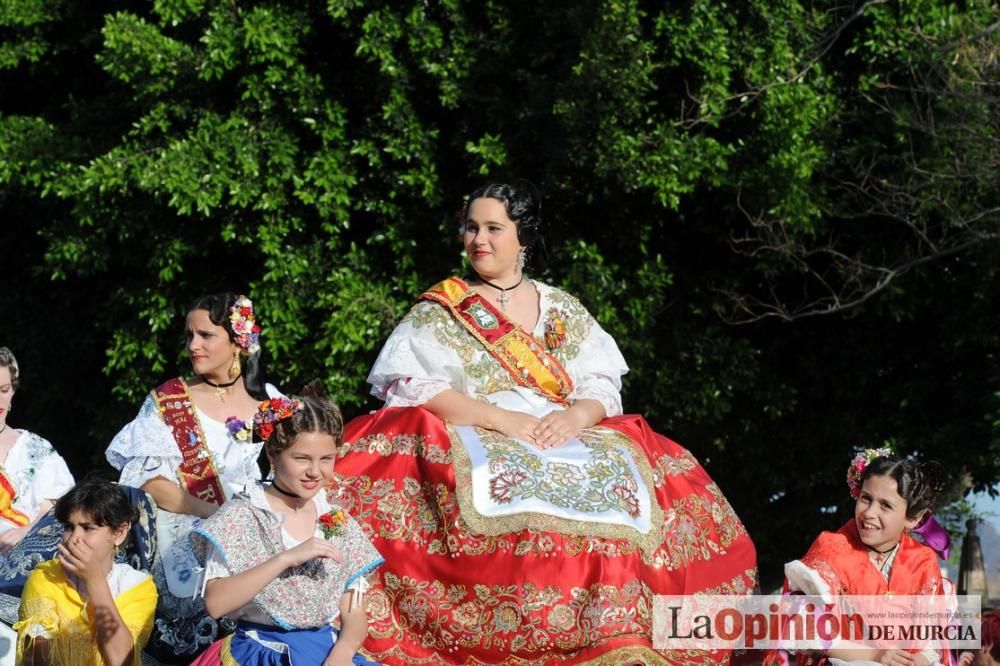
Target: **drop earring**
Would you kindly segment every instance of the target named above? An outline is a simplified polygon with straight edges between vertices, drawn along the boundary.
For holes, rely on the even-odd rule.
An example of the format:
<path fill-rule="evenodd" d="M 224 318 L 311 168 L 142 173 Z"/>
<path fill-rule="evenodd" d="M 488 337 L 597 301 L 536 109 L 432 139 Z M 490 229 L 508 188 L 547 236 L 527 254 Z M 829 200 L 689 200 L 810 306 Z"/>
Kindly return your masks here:
<path fill-rule="evenodd" d="M 228 372 L 230 379 L 236 379 L 240 375 L 242 370 L 240 356 L 239 351 L 234 353 L 233 361 L 230 367 Z"/>

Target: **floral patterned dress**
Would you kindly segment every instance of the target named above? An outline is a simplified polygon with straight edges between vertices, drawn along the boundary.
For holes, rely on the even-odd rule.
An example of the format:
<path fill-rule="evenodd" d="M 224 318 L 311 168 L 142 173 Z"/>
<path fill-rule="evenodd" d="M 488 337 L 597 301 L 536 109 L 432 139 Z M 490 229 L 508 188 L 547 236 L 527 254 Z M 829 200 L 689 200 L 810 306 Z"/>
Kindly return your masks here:
<path fill-rule="evenodd" d="M 534 331 L 523 331 L 455 278 L 434 287 L 410 310 L 387 341 L 369 377 L 373 393 L 385 400 L 385 408 L 347 424 L 344 446 L 336 466 L 338 502 L 362 525 L 387 563 L 376 572 L 369 604 L 370 633 L 365 647 L 374 659 L 390 664 L 721 663 L 726 654 L 659 651 L 652 649 L 652 596 L 657 594 L 750 593 L 756 583 L 756 556 L 752 541 L 725 498 L 688 450 L 653 431 L 639 415 L 622 415 L 621 376 L 628 370 L 616 343 L 573 296 L 535 280 L 541 315 Z M 539 416 L 583 398 L 600 401 L 608 417 L 564 445 L 544 451 L 491 430 L 447 424 L 419 406 L 447 388 L 477 399 Z"/>

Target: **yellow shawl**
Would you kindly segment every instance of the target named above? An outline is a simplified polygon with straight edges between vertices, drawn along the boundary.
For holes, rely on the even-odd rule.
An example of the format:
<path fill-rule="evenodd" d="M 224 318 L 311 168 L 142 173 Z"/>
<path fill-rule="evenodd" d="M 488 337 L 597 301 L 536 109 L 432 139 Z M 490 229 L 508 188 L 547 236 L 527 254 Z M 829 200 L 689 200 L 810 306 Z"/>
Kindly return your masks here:
<path fill-rule="evenodd" d="M 18 632 L 17 663 L 23 663 L 24 657 L 33 649 L 35 629 L 42 628 L 47 635 L 49 662 L 63 666 L 101 666 L 105 663 L 98 647 L 85 602 L 67 577 L 58 558 L 38 564 L 28 577 L 22 596 L 18 621 L 13 628 Z M 141 665 L 141 652 L 152 631 L 158 592 L 151 577 L 115 597 L 115 604 L 133 639 L 132 665 Z"/>

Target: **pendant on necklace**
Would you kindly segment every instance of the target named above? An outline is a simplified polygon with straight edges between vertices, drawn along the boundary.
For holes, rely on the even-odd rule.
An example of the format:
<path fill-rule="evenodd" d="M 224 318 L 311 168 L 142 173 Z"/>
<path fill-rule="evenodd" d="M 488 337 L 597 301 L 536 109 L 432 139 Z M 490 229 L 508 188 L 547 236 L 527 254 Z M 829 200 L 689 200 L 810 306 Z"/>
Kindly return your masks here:
<path fill-rule="evenodd" d="M 225 389 L 220 386 L 216 386 L 214 390 L 216 394 L 223 403 L 225 402 L 225 396 L 226 394 Z"/>
<path fill-rule="evenodd" d="M 505 311 L 506 307 L 509 302 L 509 297 L 505 291 L 501 291 L 497 299 L 499 304 L 502 311 Z"/>

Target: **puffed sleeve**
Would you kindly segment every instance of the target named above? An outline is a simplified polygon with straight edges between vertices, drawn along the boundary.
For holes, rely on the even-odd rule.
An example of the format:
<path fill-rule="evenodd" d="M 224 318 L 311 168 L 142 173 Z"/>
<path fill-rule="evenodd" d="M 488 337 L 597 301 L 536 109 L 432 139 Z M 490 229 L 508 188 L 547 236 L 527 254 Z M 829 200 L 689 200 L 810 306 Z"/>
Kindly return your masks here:
<path fill-rule="evenodd" d="M 124 427 L 112 440 L 106 451 L 106 457 L 109 463 L 120 471 L 119 483 L 139 488 L 147 481 L 156 477 L 162 477 L 179 484 L 175 474 L 182 462 L 182 456 L 171 431 L 163 422 L 157 412 L 153 397 L 151 395 L 146 398 L 135 419 Z"/>
<path fill-rule="evenodd" d="M 34 433 L 25 432 L 26 442 L 24 446 L 19 448 L 19 455 L 9 454 L 7 464 L 7 470 L 13 477 L 18 491 L 14 506 L 33 519 L 43 502 L 57 500 L 75 485 L 74 479 L 65 462 L 49 441 Z"/>
<path fill-rule="evenodd" d="M 474 395 L 467 386 L 463 364 L 457 352 L 446 344 L 449 337 L 464 335 L 440 305 L 428 302 L 418 302 L 399 323 L 383 347 L 368 377 L 372 395 L 382 399 L 388 407 L 422 405 L 443 391 L 450 388 L 469 395 Z"/>
<path fill-rule="evenodd" d="M 571 402 L 582 399 L 592 399 L 601 403 L 608 417 L 622 414 L 621 377 L 628 372 L 628 367 L 615 341 L 576 298 L 559 289 L 549 288 L 546 301 L 552 305 L 542 315 L 542 324 L 547 330 L 559 319 L 564 329 L 564 337 L 553 340 L 556 356 L 562 361 L 574 384 L 574 388 L 568 397 Z"/>
<path fill-rule="evenodd" d="M 38 504 L 47 500 L 55 501 L 61 497 L 75 485 L 74 479 L 63 458 L 52 449 L 51 453 L 44 458 L 36 478 L 38 482 L 34 491 Z"/>

